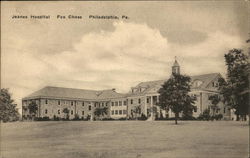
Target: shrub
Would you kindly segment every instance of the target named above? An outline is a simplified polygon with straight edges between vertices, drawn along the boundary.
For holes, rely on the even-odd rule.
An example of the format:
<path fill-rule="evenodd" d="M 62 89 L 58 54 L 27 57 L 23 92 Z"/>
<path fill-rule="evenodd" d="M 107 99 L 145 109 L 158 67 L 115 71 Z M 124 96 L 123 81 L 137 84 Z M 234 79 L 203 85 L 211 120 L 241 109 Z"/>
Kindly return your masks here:
<path fill-rule="evenodd" d="M 75 121 L 77 121 L 81 120 L 78 114 L 75 114 L 75 117 L 71 120 Z"/>
<path fill-rule="evenodd" d="M 91 116 L 89 115 L 87 115 L 86 120 L 90 120 Z"/>
<path fill-rule="evenodd" d="M 197 120 L 195 117 L 188 115 L 184 116 L 180 119 L 183 120 Z"/>
<path fill-rule="evenodd" d="M 33 120 L 38 121 L 50 121 L 49 117 L 45 116 L 47 117 L 35 117 L 35 119 Z"/>
<path fill-rule="evenodd" d="M 147 120 L 147 117 L 143 114 L 141 114 L 141 117 L 138 117 L 138 120 Z"/>
<path fill-rule="evenodd" d="M 223 115 L 221 114 L 217 114 L 219 115 L 215 115 L 214 118 L 217 120 L 221 120 L 223 117 Z"/>
<path fill-rule="evenodd" d="M 200 120 L 207 120 L 207 121 L 211 119 L 210 113 L 209 109 L 207 109 L 203 111 L 204 112 L 200 114 L 197 119 Z"/>
<path fill-rule="evenodd" d="M 117 119 L 121 121 L 127 120 L 127 118 L 126 117 L 122 117 L 122 118 Z"/>
<path fill-rule="evenodd" d="M 53 121 L 59 121 L 60 119 L 60 118 L 54 115 L 53 117 Z"/>
<path fill-rule="evenodd" d="M 116 119 L 110 118 L 103 118 L 102 121 L 112 121 Z"/>

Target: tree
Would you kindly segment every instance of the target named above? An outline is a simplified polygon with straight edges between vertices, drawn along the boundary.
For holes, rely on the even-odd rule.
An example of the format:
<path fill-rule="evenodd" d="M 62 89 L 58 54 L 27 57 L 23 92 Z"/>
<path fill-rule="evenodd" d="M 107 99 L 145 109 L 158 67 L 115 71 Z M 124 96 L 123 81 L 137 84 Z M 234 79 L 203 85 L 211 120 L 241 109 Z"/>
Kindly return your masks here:
<path fill-rule="evenodd" d="M 29 112 L 31 115 L 33 120 L 34 118 L 37 114 L 38 108 L 38 106 L 35 101 L 32 101 L 28 106 Z"/>
<path fill-rule="evenodd" d="M 11 121 L 17 121 L 19 119 L 19 115 L 18 111 L 16 107 L 16 104 L 14 104 L 14 100 L 11 98 L 11 94 L 10 94 L 8 89 L 1 89 L 0 100 L 0 121 L 6 122 Z"/>
<path fill-rule="evenodd" d="M 193 105 L 195 100 L 196 100 L 196 97 L 194 96 L 192 97 L 188 95 L 187 97 L 188 97 L 184 107 L 183 108 L 182 118 L 185 119 L 191 119 L 195 118 L 193 116 L 193 112 L 196 107 Z"/>
<path fill-rule="evenodd" d="M 249 106 L 249 97 L 250 93 L 249 86 L 249 78 L 250 71 L 249 67 L 250 67 L 248 59 L 248 56 L 244 54 L 242 50 L 238 49 L 233 49 L 228 52 L 228 53 L 224 55 L 227 68 L 227 76 L 226 80 L 220 79 L 219 81 L 220 87 L 219 89 L 223 96 L 223 102 L 228 106 L 235 109 L 235 114 L 237 115 L 237 119 L 238 121 L 240 117 L 246 119 L 246 115 L 248 114 Z"/>
<path fill-rule="evenodd" d="M 188 95 L 188 92 L 190 92 L 190 77 L 178 74 L 173 74 L 171 78 L 165 82 L 158 92 L 160 93 L 159 100 L 159 107 L 165 110 L 171 109 L 175 115 L 175 124 L 177 124 L 177 119 L 179 118 L 179 114 L 185 109 L 187 108 L 188 110 L 194 104 L 195 98 Z"/>
<path fill-rule="evenodd" d="M 106 107 L 98 107 L 100 108 L 96 108 L 94 112 L 95 113 L 93 114 L 99 118 L 101 118 L 101 121 L 103 117 L 108 114 L 108 108 Z"/>
<path fill-rule="evenodd" d="M 63 112 L 65 115 L 67 120 L 69 120 L 69 112 L 70 112 L 68 108 L 64 108 L 63 111 Z"/>
<path fill-rule="evenodd" d="M 219 95 L 211 95 L 210 97 L 209 95 L 209 100 L 210 100 L 212 105 L 210 106 L 212 110 L 212 116 L 214 117 L 215 116 L 215 112 L 218 108 L 218 106 L 217 106 L 220 101 L 220 99 Z"/>
<path fill-rule="evenodd" d="M 135 114 L 136 119 L 138 119 L 139 116 L 140 118 L 141 111 L 141 107 L 139 106 L 134 106 L 133 110 L 132 108 L 132 113 Z"/>

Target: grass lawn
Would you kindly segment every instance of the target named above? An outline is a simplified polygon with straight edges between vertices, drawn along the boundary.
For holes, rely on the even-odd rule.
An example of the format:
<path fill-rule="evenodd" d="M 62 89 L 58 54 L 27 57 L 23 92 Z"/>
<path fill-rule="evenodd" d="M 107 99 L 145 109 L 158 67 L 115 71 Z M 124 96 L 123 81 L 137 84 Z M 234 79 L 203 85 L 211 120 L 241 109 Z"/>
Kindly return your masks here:
<path fill-rule="evenodd" d="M 178 158 L 186 158 L 190 157 L 195 158 L 248 158 L 249 146 L 249 127 L 247 122 L 219 121 L 210 122 L 202 121 L 180 121 L 178 125 L 174 125 L 174 121 L 157 121 L 153 122 L 139 121 L 118 121 L 90 122 L 82 121 L 54 122 L 28 122 L 6 123 L 1 123 L 1 158 L 91 158 Z"/>

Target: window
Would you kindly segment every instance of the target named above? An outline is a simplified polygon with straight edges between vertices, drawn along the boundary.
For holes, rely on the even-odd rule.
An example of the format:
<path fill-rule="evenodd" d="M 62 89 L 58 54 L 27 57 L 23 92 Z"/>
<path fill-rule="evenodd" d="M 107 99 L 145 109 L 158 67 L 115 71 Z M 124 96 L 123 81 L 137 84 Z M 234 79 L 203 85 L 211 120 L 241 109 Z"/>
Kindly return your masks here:
<path fill-rule="evenodd" d="M 71 115 L 73 115 L 73 110 L 71 110 Z"/>
<path fill-rule="evenodd" d="M 119 115 L 122 115 L 122 110 L 119 110 Z"/>
<path fill-rule="evenodd" d="M 106 106 L 108 106 L 108 102 L 106 102 Z"/>
<path fill-rule="evenodd" d="M 84 111 L 82 111 L 82 115 L 84 115 Z"/>
<path fill-rule="evenodd" d="M 112 110 L 112 115 L 114 115 L 114 110 Z"/>
<path fill-rule="evenodd" d="M 117 115 L 118 114 L 118 110 L 115 110 L 115 114 Z"/>
<path fill-rule="evenodd" d="M 91 106 L 89 106 L 89 112 L 91 110 Z"/>
<path fill-rule="evenodd" d="M 126 101 L 125 102 L 124 100 L 123 105 L 126 106 Z"/>
<path fill-rule="evenodd" d="M 48 100 L 46 98 L 45 103 L 46 104 L 48 104 Z"/>
<path fill-rule="evenodd" d="M 46 110 L 45 108 L 45 114 L 49 113 L 48 112 L 47 108 Z"/>
<path fill-rule="evenodd" d="M 84 102 L 82 102 L 82 106 L 84 106 Z"/>
<path fill-rule="evenodd" d="M 102 104 L 102 107 L 104 107 L 104 103 L 100 103 Z"/>
<path fill-rule="evenodd" d="M 224 111 L 222 112 L 226 113 L 226 108 L 224 106 Z"/>
<path fill-rule="evenodd" d="M 60 99 L 58 102 L 58 105 L 60 105 Z"/>
<path fill-rule="evenodd" d="M 212 82 L 212 86 L 214 87 L 218 87 L 219 86 L 218 82 Z"/>
<path fill-rule="evenodd" d="M 147 97 L 147 103 L 149 103 L 150 98 Z"/>
<path fill-rule="evenodd" d="M 193 87 L 194 86 L 195 87 L 199 87 L 203 82 L 199 80 L 198 80 L 194 81 Z M 214 85 L 214 82 L 213 83 Z"/>
<path fill-rule="evenodd" d="M 60 108 L 58 111 L 58 114 L 60 114 Z"/>
<path fill-rule="evenodd" d="M 100 107 L 100 105 L 97 101 L 95 104 L 95 107 L 99 107 L 98 106 Z"/>
<path fill-rule="evenodd" d="M 131 99 L 131 104 L 133 104 L 133 99 Z"/>
<path fill-rule="evenodd" d="M 111 106 L 114 106 L 114 102 L 110 103 L 113 105 Z"/>
<path fill-rule="evenodd" d="M 118 106 L 118 102 L 116 100 L 115 105 L 116 106 Z"/>
<path fill-rule="evenodd" d="M 122 106 L 122 101 L 119 101 L 119 106 Z"/>
<path fill-rule="evenodd" d="M 73 101 L 71 101 L 71 106 L 73 106 Z"/>
<path fill-rule="evenodd" d="M 219 87 L 219 83 L 217 81 L 215 87 Z"/>
<path fill-rule="evenodd" d="M 127 111 L 125 110 L 123 110 L 123 114 L 127 114 Z"/>
<path fill-rule="evenodd" d="M 138 101 L 139 105 L 141 103 L 141 99 L 139 97 Z"/>

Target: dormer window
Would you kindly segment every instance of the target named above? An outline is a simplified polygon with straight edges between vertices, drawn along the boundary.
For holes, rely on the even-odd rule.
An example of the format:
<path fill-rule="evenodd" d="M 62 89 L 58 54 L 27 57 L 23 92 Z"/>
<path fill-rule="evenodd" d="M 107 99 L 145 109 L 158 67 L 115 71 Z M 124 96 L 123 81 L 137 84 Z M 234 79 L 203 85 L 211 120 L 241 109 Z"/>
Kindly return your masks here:
<path fill-rule="evenodd" d="M 143 92 L 145 89 L 146 88 L 143 87 L 139 88 L 139 92 Z"/>
<path fill-rule="evenodd" d="M 212 82 L 212 86 L 214 87 L 218 87 L 219 85 L 219 83 L 217 82 Z"/>
<path fill-rule="evenodd" d="M 194 81 L 193 86 L 195 87 L 199 87 L 203 82 L 199 80 L 195 80 L 197 81 Z"/>

